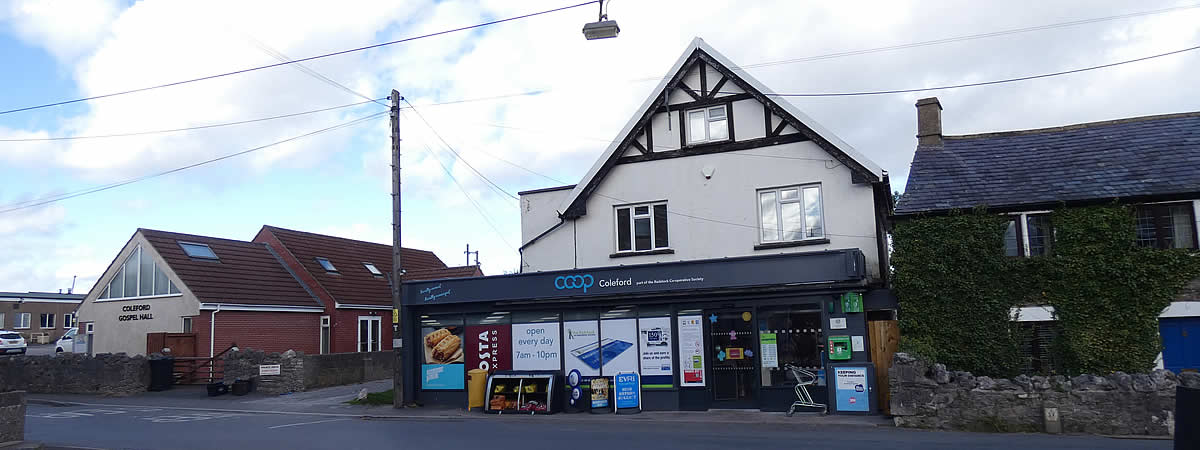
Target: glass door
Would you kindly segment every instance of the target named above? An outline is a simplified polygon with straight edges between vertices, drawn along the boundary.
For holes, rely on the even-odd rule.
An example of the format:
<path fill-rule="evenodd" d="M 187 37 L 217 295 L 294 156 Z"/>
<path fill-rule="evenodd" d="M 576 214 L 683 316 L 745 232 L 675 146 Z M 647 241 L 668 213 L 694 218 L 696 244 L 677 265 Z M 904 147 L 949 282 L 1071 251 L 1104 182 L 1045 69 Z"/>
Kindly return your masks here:
<path fill-rule="evenodd" d="M 379 316 L 360 316 L 358 322 L 358 351 L 362 352 L 381 351 L 381 321 Z"/>
<path fill-rule="evenodd" d="M 706 312 L 709 329 L 708 357 L 712 368 L 712 376 L 713 408 L 756 408 L 758 350 L 755 336 L 753 311 L 749 308 L 742 309 L 710 310 Z"/>

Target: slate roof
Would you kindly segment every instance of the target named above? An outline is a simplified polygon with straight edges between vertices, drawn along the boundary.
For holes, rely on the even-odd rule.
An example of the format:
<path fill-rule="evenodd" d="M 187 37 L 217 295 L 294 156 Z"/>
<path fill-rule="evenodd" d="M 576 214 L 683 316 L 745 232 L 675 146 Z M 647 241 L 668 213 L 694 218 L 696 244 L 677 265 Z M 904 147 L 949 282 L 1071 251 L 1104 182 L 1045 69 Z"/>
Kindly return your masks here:
<path fill-rule="evenodd" d="M 263 231 L 272 233 L 286 248 L 276 250 L 290 252 L 332 298 L 336 303 L 366 305 L 392 305 L 390 285 L 387 276 L 375 277 L 364 267 L 363 262 L 373 263 L 384 275 L 392 272 L 392 247 L 388 245 L 293 230 L 264 225 Z M 433 252 L 402 247 L 401 255 L 403 266 L 407 272 L 447 269 L 446 265 Z M 335 273 L 327 272 L 316 260 L 317 256 L 328 259 L 339 272 Z"/>
<path fill-rule="evenodd" d="M 1043 129 L 944 137 L 942 146 L 917 146 L 906 189 L 895 209 L 895 215 L 902 215 L 986 206 L 993 208 L 1033 205 L 1051 206 L 1055 203 L 1122 198 L 1188 194 L 1200 194 L 1200 112 L 1140 117 Z"/>
<path fill-rule="evenodd" d="M 322 307 L 321 303 L 300 284 L 265 244 L 146 229 L 138 229 L 142 235 L 195 296 L 203 303 Z M 217 261 L 189 258 L 178 244 L 179 240 L 207 244 L 218 257 Z"/>

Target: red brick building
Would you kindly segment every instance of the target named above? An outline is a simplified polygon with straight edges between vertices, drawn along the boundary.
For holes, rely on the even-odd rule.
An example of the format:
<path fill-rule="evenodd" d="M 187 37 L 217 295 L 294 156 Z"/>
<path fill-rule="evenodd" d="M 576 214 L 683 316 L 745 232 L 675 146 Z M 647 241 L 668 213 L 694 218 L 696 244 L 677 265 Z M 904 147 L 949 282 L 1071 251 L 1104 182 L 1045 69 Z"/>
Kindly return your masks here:
<path fill-rule="evenodd" d="M 385 350 L 391 349 L 391 246 L 265 226 L 251 242 L 144 229 L 137 230 L 79 306 L 80 333 L 92 353 L 114 353 L 143 354 L 156 351 L 147 345 L 148 333 L 179 333 L 192 336 L 193 344 L 175 351 L 180 356 L 212 356 L 236 344 L 241 347 L 273 351 L 298 350 L 309 354 Z M 404 248 L 402 262 L 416 279 L 479 275 L 478 267 L 449 268 L 431 252 Z"/>

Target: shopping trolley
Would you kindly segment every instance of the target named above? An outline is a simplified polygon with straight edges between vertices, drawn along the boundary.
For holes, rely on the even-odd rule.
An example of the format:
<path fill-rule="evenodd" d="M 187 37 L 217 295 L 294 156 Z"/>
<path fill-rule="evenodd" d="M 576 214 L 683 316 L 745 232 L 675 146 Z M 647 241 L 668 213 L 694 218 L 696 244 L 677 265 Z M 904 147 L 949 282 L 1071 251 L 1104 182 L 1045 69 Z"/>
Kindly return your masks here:
<path fill-rule="evenodd" d="M 795 388 L 795 392 L 798 398 L 788 409 L 786 416 L 791 417 L 798 407 L 815 408 L 820 408 L 822 414 L 827 414 L 827 405 L 819 403 L 815 403 L 812 397 L 807 390 L 806 386 L 814 384 L 817 380 L 817 376 L 812 372 L 798 367 L 791 364 L 786 364 L 785 369 L 790 370 L 797 382 Z"/>

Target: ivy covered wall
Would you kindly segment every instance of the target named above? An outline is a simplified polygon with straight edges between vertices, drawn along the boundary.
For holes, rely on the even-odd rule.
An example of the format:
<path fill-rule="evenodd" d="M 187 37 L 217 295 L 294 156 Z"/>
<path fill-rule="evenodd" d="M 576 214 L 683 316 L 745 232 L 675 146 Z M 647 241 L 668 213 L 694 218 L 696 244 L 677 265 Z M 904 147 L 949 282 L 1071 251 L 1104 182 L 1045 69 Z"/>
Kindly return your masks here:
<path fill-rule="evenodd" d="M 1187 282 L 1200 276 L 1200 256 L 1189 250 L 1158 250 L 1135 246 L 1134 215 L 1127 205 L 1062 208 L 1050 214 L 1056 238 L 1053 255 L 1028 258 L 1004 256 L 1003 243 L 1007 217 L 979 210 L 899 220 L 893 229 L 893 288 L 900 301 L 901 350 L 978 375 L 1013 376 L 1023 367 L 1020 352 L 1021 335 L 1010 315 L 1014 307 L 1038 304 L 1053 306 L 1062 329 L 1052 347 L 1052 356 L 1065 374 L 1127 372 L 1143 372 L 1152 367 L 1161 347 L 1157 331 L 1157 317 Z"/>

